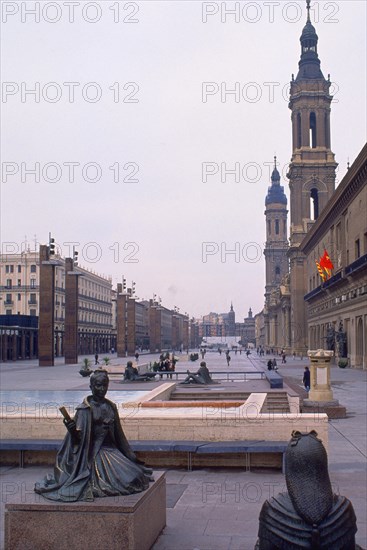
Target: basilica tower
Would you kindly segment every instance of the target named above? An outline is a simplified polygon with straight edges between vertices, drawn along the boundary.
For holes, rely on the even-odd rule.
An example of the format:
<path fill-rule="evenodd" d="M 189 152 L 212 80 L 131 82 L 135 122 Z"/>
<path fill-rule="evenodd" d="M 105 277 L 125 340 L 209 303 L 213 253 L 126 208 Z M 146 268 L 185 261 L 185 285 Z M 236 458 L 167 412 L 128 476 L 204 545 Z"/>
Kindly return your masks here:
<path fill-rule="evenodd" d="M 289 107 L 291 110 L 293 150 L 288 174 L 290 190 L 290 212 L 291 216 L 290 233 L 290 245 L 288 255 L 290 263 L 291 305 L 291 341 L 293 349 L 301 353 L 306 351 L 307 338 L 306 327 L 306 315 L 304 296 L 307 292 L 304 265 L 304 257 L 299 248 L 301 242 L 331 197 L 335 189 L 335 172 L 337 165 L 331 147 L 330 114 L 332 97 L 330 91 L 331 81 L 325 79 L 321 70 L 317 49 L 318 37 L 310 19 L 310 0 L 306 0 L 307 4 L 307 21 L 301 36 L 301 57 L 299 63 L 299 69 L 296 79 L 292 76 Z"/>
<path fill-rule="evenodd" d="M 289 272 L 287 254 L 288 248 L 287 225 L 287 198 L 284 192 L 284 187 L 280 185 L 280 175 L 277 169 L 276 160 L 274 156 L 274 167 L 271 178 L 272 183 L 268 190 L 265 202 L 266 232 L 266 242 L 264 251 L 266 267 L 266 275 L 265 302 L 268 303 L 271 292 L 279 286 L 283 277 Z"/>
<path fill-rule="evenodd" d="M 287 198 L 284 192 L 284 187 L 280 185 L 280 176 L 277 166 L 276 157 L 274 157 L 274 168 L 271 177 L 271 183 L 265 201 L 266 233 L 266 240 L 264 252 L 266 271 L 265 302 L 264 314 L 265 336 L 265 343 L 267 348 L 277 348 L 278 344 L 283 346 L 283 335 L 288 329 L 284 326 L 282 308 L 281 297 L 278 291 L 282 282 L 289 271 L 288 259 L 287 255 L 288 249 L 287 220 L 288 213 L 287 206 Z M 289 306 L 287 312 L 288 326 L 289 324 Z M 278 294 L 274 303 L 274 293 Z"/>

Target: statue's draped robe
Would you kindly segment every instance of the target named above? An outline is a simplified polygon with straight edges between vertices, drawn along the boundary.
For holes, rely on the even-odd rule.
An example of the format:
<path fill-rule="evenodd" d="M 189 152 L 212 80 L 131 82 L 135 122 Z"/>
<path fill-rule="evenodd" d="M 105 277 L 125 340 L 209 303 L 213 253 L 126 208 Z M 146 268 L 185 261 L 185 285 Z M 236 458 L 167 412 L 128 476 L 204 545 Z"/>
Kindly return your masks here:
<path fill-rule="evenodd" d="M 77 407 L 75 417 L 76 429 L 80 436 L 79 440 L 68 432 L 57 455 L 54 473 L 54 479 L 47 480 L 42 484 L 36 484 L 36 492 L 51 500 L 55 500 L 67 502 L 92 500 L 97 497 L 120 495 L 125 495 L 142 491 L 148 488 L 150 479 L 149 470 L 139 463 L 128 442 L 121 427 L 116 404 L 106 399 L 99 405 L 95 405 L 90 395 Z"/>
<path fill-rule="evenodd" d="M 355 546 L 356 520 L 353 508 L 349 500 L 342 496 L 334 495 L 332 507 L 326 518 L 321 521 L 319 525 L 313 527 L 304 521 L 295 510 L 288 493 L 282 493 L 264 503 L 260 514 L 258 550 L 303 550 L 353 550 Z"/>

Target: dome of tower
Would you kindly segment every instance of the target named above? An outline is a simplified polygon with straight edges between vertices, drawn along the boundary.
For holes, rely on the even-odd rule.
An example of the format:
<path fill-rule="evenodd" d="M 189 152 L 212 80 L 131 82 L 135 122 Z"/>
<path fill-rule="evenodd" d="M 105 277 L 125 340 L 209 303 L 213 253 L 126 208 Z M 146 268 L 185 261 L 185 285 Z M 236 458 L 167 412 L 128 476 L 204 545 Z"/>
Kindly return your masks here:
<path fill-rule="evenodd" d="M 277 169 L 276 161 L 276 157 L 274 157 L 274 168 L 271 177 L 272 185 L 268 189 L 268 193 L 265 200 L 265 205 L 276 203 L 287 205 L 287 198 L 284 192 L 284 187 L 280 185 L 280 175 Z"/>

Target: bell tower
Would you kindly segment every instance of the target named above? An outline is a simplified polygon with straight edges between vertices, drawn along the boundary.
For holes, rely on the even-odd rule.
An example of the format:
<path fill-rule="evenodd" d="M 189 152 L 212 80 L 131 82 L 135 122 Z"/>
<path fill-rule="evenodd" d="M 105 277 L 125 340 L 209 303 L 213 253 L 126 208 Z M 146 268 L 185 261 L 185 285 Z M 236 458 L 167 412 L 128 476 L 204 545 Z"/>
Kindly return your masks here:
<path fill-rule="evenodd" d="M 305 306 L 303 298 L 306 293 L 306 285 L 303 254 L 299 250 L 299 245 L 335 191 L 335 172 L 337 165 L 331 147 L 330 116 L 332 96 L 330 94 L 331 78 L 325 79 L 321 70 L 318 54 L 318 37 L 310 19 L 310 0 L 306 0 L 307 6 L 307 21 L 301 36 L 301 55 L 297 77 L 292 76 L 289 107 L 291 111 L 292 129 L 292 155 L 288 173 L 290 192 L 290 246 L 288 254 L 290 263 L 292 306 L 291 316 L 292 330 L 292 349 L 305 353 L 307 343 Z"/>
<path fill-rule="evenodd" d="M 266 232 L 266 242 L 264 252 L 266 267 L 265 303 L 268 304 L 271 292 L 279 286 L 283 277 L 289 272 L 287 255 L 288 247 L 287 224 L 287 217 L 288 213 L 287 206 L 287 198 L 284 192 L 284 187 L 280 185 L 280 175 L 277 168 L 277 160 L 274 156 L 274 168 L 271 177 L 271 186 L 269 187 L 265 202 Z"/>

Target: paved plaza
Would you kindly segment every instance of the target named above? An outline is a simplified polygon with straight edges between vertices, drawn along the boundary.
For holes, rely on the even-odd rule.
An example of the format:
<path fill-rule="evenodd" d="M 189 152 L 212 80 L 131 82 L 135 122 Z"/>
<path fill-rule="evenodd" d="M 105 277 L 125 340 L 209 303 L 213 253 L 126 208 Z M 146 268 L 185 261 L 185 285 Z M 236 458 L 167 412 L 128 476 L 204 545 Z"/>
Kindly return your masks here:
<path fill-rule="evenodd" d="M 277 471 L 256 471 L 246 472 L 240 469 L 201 469 L 189 472 L 185 470 L 170 470 L 166 472 L 167 486 L 167 526 L 154 546 L 154 550 L 253 550 L 257 538 L 258 516 L 264 500 L 284 489 L 285 485 L 284 475 Z M 358 532 L 355 539 L 362 548 L 367 548 L 366 511 L 366 420 L 367 397 L 366 372 L 332 367 L 331 376 L 334 395 L 347 409 L 347 418 L 329 421 L 329 469 L 334 492 L 344 495 L 352 501 L 357 517 Z M 63 359 L 57 359 L 55 367 L 38 367 L 37 362 L 0 363 L 0 383 L 7 400 L 15 391 L 40 390 L 51 392 L 59 390 L 89 391 L 89 379 L 82 378 L 78 373 L 79 365 L 64 366 Z M 1 467 L 1 549 L 4 543 L 3 526 L 4 504 L 11 499 L 11 493 L 33 491 L 34 483 L 50 472 L 50 467 L 37 467 L 29 466 L 23 469 L 12 467 Z M 307 360 L 288 359 L 284 366 L 278 360 L 279 370 L 293 389 L 297 388 L 303 396 L 302 377 Z M 260 358 L 253 353 L 248 360 L 245 355 L 232 353 L 230 371 L 258 370 L 265 369 L 267 358 Z M 120 386 L 116 379 L 110 383 L 110 399 L 114 400 L 114 391 L 129 389 L 134 390 L 155 388 L 160 382 L 145 383 Z M 211 372 L 227 370 L 225 356 L 208 352 L 205 358 Z M 179 371 L 197 370 L 200 362 L 190 363 L 183 355 L 175 368 Z M 123 366 L 127 360 L 111 356 L 113 367 Z M 153 361 L 157 356 L 141 355 L 140 363 Z M 244 388 L 252 382 L 243 382 Z"/>

